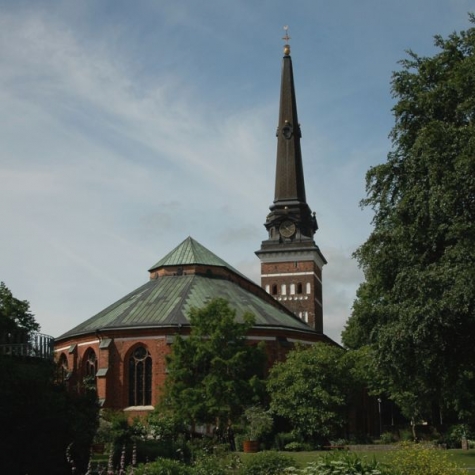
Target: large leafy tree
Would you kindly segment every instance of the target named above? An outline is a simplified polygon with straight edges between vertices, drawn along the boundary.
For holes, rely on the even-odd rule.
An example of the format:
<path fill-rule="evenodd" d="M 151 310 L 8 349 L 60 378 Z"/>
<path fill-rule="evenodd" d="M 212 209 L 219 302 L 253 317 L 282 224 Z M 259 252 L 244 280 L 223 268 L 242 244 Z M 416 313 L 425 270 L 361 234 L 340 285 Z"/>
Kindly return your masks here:
<path fill-rule="evenodd" d="M 184 421 L 199 423 L 214 423 L 218 417 L 224 422 L 228 419 L 236 419 L 246 406 L 260 402 L 263 395 L 264 385 L 262 381 L 266 360 L 264 348 L 260 345 L 250 345 L 246 340 L 246 335 L 255 322 L 253 315 L 248 313 L 244 314 L 241 321 L 237 321 L 235 312 L 224 299 L 215 299 L 203 308 L 193 308 L 189 314 L 191 333 L 186 337 L 176 336 L 172 346 L 172 352 L 167 358 L 167 369 L 168 373 L 162 400 L 162 404 L 181 416 Z"/>
<path fill-rule="evenodd" d="M 37 331 L 40 329 L 40 325 L 35 321 L 34 316 L 31 312 L 29 302 L 25 300 L 22 301 L 14 297 L 12 293 L 4 282 L 0 282 L 0 335 L 4 335 L 9 333 Z"/>
<path fill-rule="evenodd" d="M 350 319 L 342 336 L 344 344 L 352 349 L 368 346 L 378 377 L 377 385 L 399 404 L 406 416 L 416 419 L 428 416 L 434 406 L 455 412 L 461 420 L 474 415 L 475 365 L 473 338 L 475 331 L 475 28 L 446 37 L 435 36 L 436 53 L 431 57 L 422 57 L 411 51 L 401 63 L 402 69 L 393 74 L 392 91 L 397 102 L 394 108 L 395 125 L 391 133 L 394 148 L 388 155 L 386 162 L 370 169 L 366 177 L 367 198 L 362 203 L 374 209 L 373 232 L 356 253 L 356 257 L 365 275 L 365 282 L 360 286 Z"/>
<path fill-rule="evenodd" d="M 289 353 L 286 361 L 275 364 L 271 369 L 267 383 L 267 388 L 271 401 L 270 405 L 272 412 L 290 422 L 295 433 L 306 439 L 319 440 L 338 435 L 347 422 L 347 408 L 353 392 L 357 386 L 355 378 L 353 359 L 349 358 L 346 351 L 339 347 L 323 343 L 318 343 L 309 348 L 298 347 Z"/>

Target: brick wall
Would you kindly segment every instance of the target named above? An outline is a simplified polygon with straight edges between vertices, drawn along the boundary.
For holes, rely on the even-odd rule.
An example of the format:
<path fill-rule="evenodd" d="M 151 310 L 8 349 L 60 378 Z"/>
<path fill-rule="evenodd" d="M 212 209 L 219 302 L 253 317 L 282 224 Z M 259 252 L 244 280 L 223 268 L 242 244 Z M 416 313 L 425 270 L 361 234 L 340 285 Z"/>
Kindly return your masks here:
<path fill-rule="evenodd" d="M 166 365 L 165 356 L 170 353 L 173 335 L 168 329 L 160 329 L 153 331 L 145 331 L 141 334 L 134 332 L 118 331 L 108 334 L 101 334 L 100 339 L 95 335 L 86 336 L 62 342 L 55 348 L 55 355 L 57 362 L 63 354 L 68 360 L 68 369 L 73 373 L 67 384 L 73 390 L 77 390 L 84 375 L 83 367 L 88 350 L 93 350 L 97 358 L 97 372 L 96 383 L 99 400 L 104 401 L 103 407 L 118 410 L 126 410 L 129 417 L 146 414 L 151 408 L 129 407 L 128 393 L 128 361 L 131 354 L 137 346 L 142 345 L 149 351 L 152 359 L 152 406 L 157 403 L 166 378 Z M 319 335 L 296 332 L 294 334 L 282 330 L 268 331 L 261 329 L 248 336 L 249 344 L 255 344 L 261 341 L 265 341 L 268 360 L 267 370 L 277 361 L 283 361 L 289 351 L 293 348 L 295 341 L 300 341 L 310 344 L 319 340 Z"/>

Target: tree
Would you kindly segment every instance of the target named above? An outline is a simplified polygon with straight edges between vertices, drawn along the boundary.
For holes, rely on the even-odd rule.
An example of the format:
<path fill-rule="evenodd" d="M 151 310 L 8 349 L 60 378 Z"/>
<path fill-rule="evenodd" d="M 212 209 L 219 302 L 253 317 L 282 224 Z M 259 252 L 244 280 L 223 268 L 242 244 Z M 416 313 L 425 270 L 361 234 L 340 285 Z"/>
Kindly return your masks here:
<path fill-rule="evenodd" d="M 309 348 L 297 347 L 288 354 L 286 361 L 275 364 L 270 371 L 267 383 L 267 387 L 271 400 L 270 407 L 272 412 L 288 420 L 291 424 L 295 432 L 305 439 L 315 440 L 328 438 L 338 434 L 346 422 L 347 406 L 356 383 L 354 378 L 352 361 L 346 357 L 346 351 L 339 347 L 322 343 L 317 343 Z"/>
<path fill-rule="evenodd" d="M 0 473 L 17 474 L 63 474 L 71 469 L 66 460 L 66 448 L 72 443 L 71 451 L 78 469 L 85 471 L 89 455 L 89 450 L 97 425 L 99 408 L 95 391 L 87 391 L 83 394 L 70 394 L 63 385 L 57 382 L 57 368 L 53 360 L 13 354 L 0 354 L 0 407 L 5 409 L 0 412 L 0 439 L 2 443 L 2 450 L 0 454 Z M 31 332 L 39 330 L 39 326 L 30 310 L 28 302 L 16 299 L 4 283 L 0 283 L 0 345 L 3 337 L 8 344 L 13 340 L 24 342 Z"/>
<path fill-rule="evenodd" d="M 189 337 L 176 336 L 172 346 L 172 352 L 167 358 L 167 367 L 168 373 L 162 403 L 176 412 L 182 414 L 184 421 L 199 423 L 214 423 L 218 417 L 223 422 L 230 418 L 234 419 L 240 415 L 245 407 L 260 402 L 264 386 L 262 382 L 265 362 L 265 354 L 262 345 L 254 346 L 246 343 L 246 335 L 255 322 L 254 317 L 250 313 L 243 314 L 242 322 L 236 321 L 236 313 L 224 299 L 214 299 L 202 309 L 192 308 L 189 314 L 191 329 Z"/>
<path fill-rule="evenodd" d="M 392 75 L 392 92 L 397 101 L 394 107 L 395 125 L 391 133 L 393 147 L 385 163 L 371 168 L 366 175 L 367 198 L 361 204 L 374 210 L 372 234 L 355 254 L 366 280 L 358 290 L 352 314 L 342 335 L 343 343 L 351 349 L 368 345 L 378 377 L 375 385 L 386 391 L 408 417 L 416 420 L 429 417 L 435 404 L 443 411 L 454 411 L 461 420 L 475 415 L 475 402 L 471 396 L 475 389 L 475 355 L 473 351 L 473 337 L 475 329 L 475 28 L 445 38 L 436 35 L 435 42 L 438 52 L 431 57 L 421 57 L 411 51 L 401 63 L 402 69 Z"/>
<path fill-rule="evenodd" d="M 21 301 L 14 297 L 12 293 L 7 287 L 4 282 L 0 282 L 0 335 L 10 333 L 14 333 L 18 332 L 23 333 L 28 333 L 31 331 L 37 331 L 40 329 L 40 325 L 35 321 L 34 316 L 30 311 L 30 307 L 29 302 L 25 300 Z"/>

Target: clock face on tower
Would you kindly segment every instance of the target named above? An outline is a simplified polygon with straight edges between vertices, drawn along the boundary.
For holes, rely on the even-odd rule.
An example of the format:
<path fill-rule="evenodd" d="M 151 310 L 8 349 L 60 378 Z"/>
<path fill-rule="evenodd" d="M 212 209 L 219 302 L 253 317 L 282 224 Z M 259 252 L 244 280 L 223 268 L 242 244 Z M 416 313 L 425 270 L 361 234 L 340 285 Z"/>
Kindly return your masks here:
<path fill-rule="evenodd" d="M 294 223 L 290 221 L 283 221 L 279 227 L 279 231 L 282 236 L 288 238 L 292 236 L 295 232 L 296 231 L 296 227 Z"/>

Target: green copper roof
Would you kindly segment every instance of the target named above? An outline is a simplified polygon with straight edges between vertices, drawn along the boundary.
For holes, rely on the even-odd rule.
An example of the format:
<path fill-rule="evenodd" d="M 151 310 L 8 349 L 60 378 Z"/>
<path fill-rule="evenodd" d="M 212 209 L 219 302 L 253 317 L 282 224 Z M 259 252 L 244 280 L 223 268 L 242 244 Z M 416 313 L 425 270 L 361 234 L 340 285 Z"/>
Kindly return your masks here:
<path fill-rule="evenodd" d="M 213 267 L 225 267 L 241 275 L 224 261 L 189 237 L 157 263 L 152 269 L 164 266 L 170 266 L 185 265 L 202 264 L 211 266 L 208 272 L 204 275 L 183 272 L 183 275 L 167 275 L 151 280 L 76 327 L 59 337 L 58 340 L 92 332 L 118 329 L 167 327 L 181 325 L 189 325 L 188 314 L 192 307 L 203 307 L 213 298 L 225 298 L 236 311 L 236 317 L 240 322 L 244 313 L 250 312 L 256 317 L 256 327 L 273 328 L 282 328 L 314 333 L 310 327 L 278 304 L 274 304 L 261 297 L 263 290 L 247 278 L 246 289 L 231 279 L 213 273 Z"/>
<path fill-rule="evenodd" d="M 86 333 L 116 329 L 137 328 L 148 328 L 189 324 L 188 317 L 189 310 L 193 307 L 201 307 L 207 304 L 211 299 L 220 297 L 226 299 L 236 311 L 236 319 L 241 322 L 244 312 L 250 312 L 256 317 L 256 327 L 263 327 L 284 328 L 315 333 L 312 329 L 296 317 L 262 299 L 253 293 L 228 280 L 192 274 L 180 276 L 166 276 L 148 282 L 78 326 L 57 338 L 62 339 Z"/>
<path fill-rule="evenodd" d="M 242 276 L 245 277 L 222 259 L 217 256 L 191 237 L 185 238 L 185 240 L 149 269 L 149 271 L 162 267 L 169 266 L 177 266 L 196 265 L 196 264 L 225 267 Z"/>

